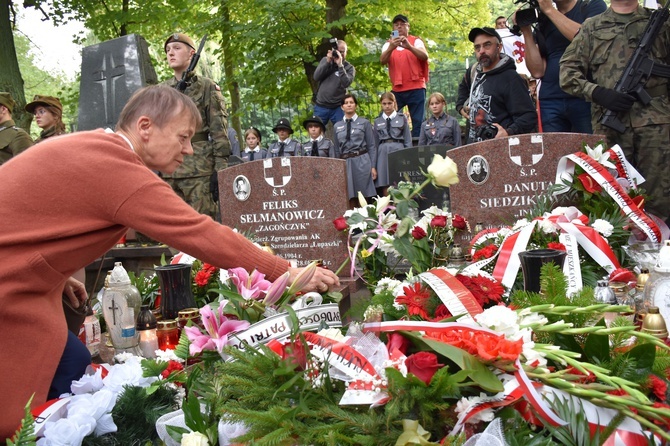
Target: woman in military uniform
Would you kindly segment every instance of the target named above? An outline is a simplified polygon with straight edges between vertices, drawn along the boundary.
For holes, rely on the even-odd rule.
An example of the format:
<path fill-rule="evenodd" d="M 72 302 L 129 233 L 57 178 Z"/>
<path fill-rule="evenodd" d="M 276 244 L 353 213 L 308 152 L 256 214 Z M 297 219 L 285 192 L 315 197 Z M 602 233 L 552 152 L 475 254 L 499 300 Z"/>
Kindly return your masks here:
<path fill-rule="evenodd" d="M 37 124 L 42 130 L 39 137 L 34 143 L 37 143 L 50 137 L 61 135 L 66 133 L 65 125 L 62 120 L 62 114 L 63 108 L 59 99 L 55 97 L 49 96 L 35 95 L 32 102 L 28 103 L 25 107 L 26 111 L 34 115 Z"/>

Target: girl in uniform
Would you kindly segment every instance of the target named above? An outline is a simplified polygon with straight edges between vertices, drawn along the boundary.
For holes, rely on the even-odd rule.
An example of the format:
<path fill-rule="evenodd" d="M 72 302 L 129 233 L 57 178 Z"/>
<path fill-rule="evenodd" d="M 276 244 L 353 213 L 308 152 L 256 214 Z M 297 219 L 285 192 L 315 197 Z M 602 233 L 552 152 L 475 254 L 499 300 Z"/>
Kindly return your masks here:
<path fill-rule="evenodd" d="M 262 159 L 266 157 L 267 150 L 260 146 L 261 140 L 261 135 L 259 130 L 253 127 L 246 130 L 244 135 L 245 137 L 246 146 L 244 150 L 241 154 L 242 159 L 246 162 L 251 161 Z"/>
<path fill-rule="evenodd" d="M 49 96 L 36 95 L 31 103 L 26 104 L 25 110 L 34 115 L 38 126 L 42 129 L 40 136 L 34 143 L 37 143 L 50 137 L 61 135 L 66 133 L 65 125 L 62 120 L 62 105 L 59 99 L 55 97 Z"/>
<path fill-rule="evenodd" d="M 375 184 L 379 195 L 387 195 L 387 189 L 391 182 L 389 177 L 388 160 L 389 154 L 412 146 L 412 141 L 408 121 L 405 115 L 397 112 L 397 105 L 395 96 L 392 92 L 387 92 L 382 94 L 380 98 L 382 109 L 381 115 L 374 120 L 374 127 L 376 139 L 378 145 L 377 156 L 377 177 Z"/>
<path fill-rule="evenodd" d="M 376 163 L 377 159 L 377 148 L 371 123 L 366 119 L 357 115 L 357 98 L 351 94 L 346 94 L 341 102 L 345 118 L 334 125 L 334 140 L 336 156 L 347 161 L 347 167 L 348 195 L 351 208 L 355 208 L 358 202 L 357 197 L 359 192 L 366 198 L 374 197 L 376 193 L 374 181 L 377 177 Z"/>
<path fill-rule="evenodd" d="M 419 139 L 419 146 L 444 144 L 456 147 L 461 146 L 461 131 L 457 120 L 443 111 L 447 105 L 444 96 L 440 93 L 434 93 L 429 96 L 429 108 L 433 115 L 422 123 Z"/>

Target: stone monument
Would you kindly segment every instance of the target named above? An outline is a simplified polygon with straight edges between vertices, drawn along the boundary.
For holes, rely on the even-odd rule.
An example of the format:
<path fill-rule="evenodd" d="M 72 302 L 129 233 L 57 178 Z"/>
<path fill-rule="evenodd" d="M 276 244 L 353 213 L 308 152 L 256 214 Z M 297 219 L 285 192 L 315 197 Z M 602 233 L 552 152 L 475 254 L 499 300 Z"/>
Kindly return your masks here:
<path fill-rule="evenodd" d="M 434 153 L 443 156 L 448 155 L 453 146 L 449 145 L 433 145 L 431 146 L 422 146 L 406 148 L 389 154 L 389 177 L 392 185 L 397 185 L 399 181 L 404 181 L 408 180 L 414 182 L 421 183 L 425 180 L 425 176 L 420 171 L 426 171 L 428 166 L 432 161 Z M 449 200 L 449 190 L 442 188 L 437 188 L 430 184 L 423 189 L 420 199 L 416 199 L 419 205 L 419 210 L 424 210 L 434 205 L 440 207 L 450 207 Z"/>
<path fill-rule="evenodd" d="M 296 266 L 304 266 L 315 260 L 322 260 L 324 266 L 335 271 L 348 256 L 347 235 L 335 229 L 333 221 L 344 214 L 348 207 L 346 173 L 346 160 L 315 157 L 280 157 L 247 162 L 218 171 L 220 206 L 222 223 L 240 231 L 251 233 L 259 244 L 266 244 L 274 250 L 276 254 L 294 262 Z"/>
<path fill-rule="evenodd" d="M 157 83 L 157 77 L 150 59 L 147 44 L 144 38 L 136 34 L 132 34 L 83 48 L 82 53 L 82 60 L 78 125 L 78 130 L 89 130 L 99 128 L 114 128 L 121 110 L 135 91 L 144 86 Z"/>
<path fill-rule="evenodd" d="M 606 139 L 601 135 L 562 133 L 544 133 L 542 134 L 526 134 L 484 141 L 463 146 L 450 150 L 447 154 L 458 165 L 459 183 L 450 188 L 451 206 L 452 212 L 460 214 L 471 222 L 483 222 L 486 226 L 513 223 L 520 218 L 535 204 L 537 196 L 547 191 L 555 180 L 557 164 L 561 157 L 582 150 L 583 142 L 593 147 Z"/>

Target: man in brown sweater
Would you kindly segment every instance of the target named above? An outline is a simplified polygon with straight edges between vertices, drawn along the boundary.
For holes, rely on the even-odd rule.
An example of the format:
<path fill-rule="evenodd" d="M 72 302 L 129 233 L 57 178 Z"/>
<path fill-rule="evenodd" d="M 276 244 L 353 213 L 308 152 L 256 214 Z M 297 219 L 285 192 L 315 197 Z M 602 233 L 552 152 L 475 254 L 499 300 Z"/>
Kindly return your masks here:
<path fill-rule="evenodd" d="M 249 270 L 256 268 L 272 280 L 289 270 L 293 281 L 300 271 L 285 260 L 265 252 L 234 231 L 195 211 L 172 191 L 153 171 L 173 172 L 192 151 L 190 140 L 202 121 L 198 110 L 188 97 L 166 86 L 152 86 L 138 91 L 129 101 L 120 116 L 116 132 L 99 130 L 77 133 L 45 141 L 0 167 L 0 221 L 4 222 L 0 236 L 0 356 L 3 360 L 3 370 L 0 382 L 0 442 L 14 433 L 23 415 L 23 408 L 34 392 L 33 408 L 44 403 L 64 350 L 79 347 L 69 339 L 60 297 L 65 287 L 72 287 L 71 275 L 103 254 L 131 227 L 220 268 L 243 267 Z M 339 283 L 337 275 L 319 268 L 305 290 L 327 291 L 329 287 Z"/>

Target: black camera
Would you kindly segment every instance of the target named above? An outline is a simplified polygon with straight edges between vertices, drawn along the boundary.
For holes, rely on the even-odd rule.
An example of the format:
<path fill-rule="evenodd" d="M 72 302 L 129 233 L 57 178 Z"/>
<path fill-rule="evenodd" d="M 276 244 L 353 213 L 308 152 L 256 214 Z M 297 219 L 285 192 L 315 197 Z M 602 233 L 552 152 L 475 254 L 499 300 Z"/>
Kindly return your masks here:
<path fill-rule="evenodd" d="M 336 38 L 332 38 L 328 40 L 331 45 L 332 52 L 331 54 L 333 58 L 338 58 L 340 57 L 338 49 L 338 39 Z"/>
<path fill-rule="evenodd" d="M 521 32 L 520 28 L 534 24 L 538 22 L 541 12 L 537 0 L 516 0 L 514 4 L 524 3 L 528 4 L 530 8 L 518 10 L 515 16 L 515 25 L 510 30 L 514 35 L 520 36 Z"/>
<path fill-rule="evenodd" d="M 492 139 L 496 136 L 498 132 L 498 128 L 491 124 L 486 124 L 479 126 L 476 130 L 475 134 L 476 140 L 480 141 Z"/>

